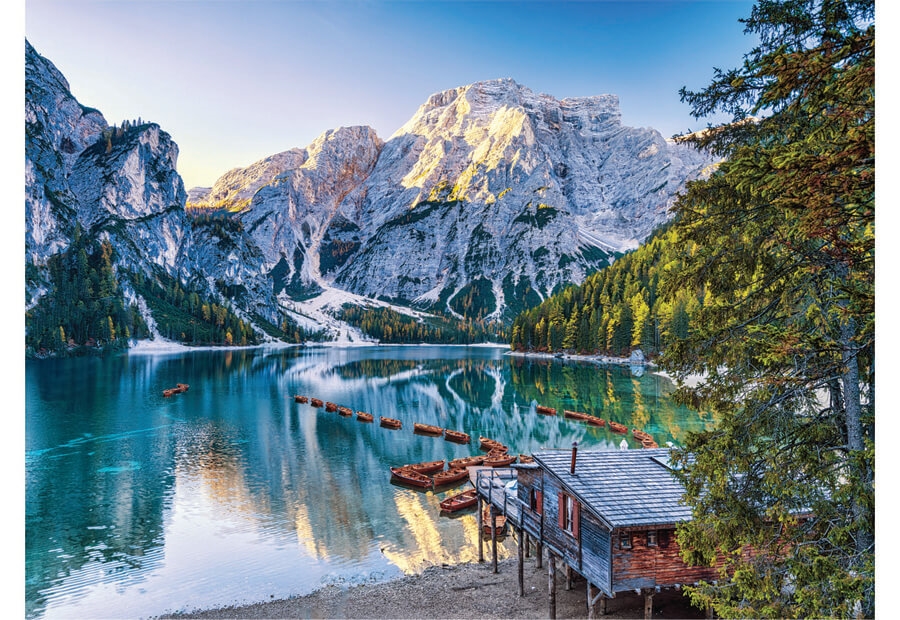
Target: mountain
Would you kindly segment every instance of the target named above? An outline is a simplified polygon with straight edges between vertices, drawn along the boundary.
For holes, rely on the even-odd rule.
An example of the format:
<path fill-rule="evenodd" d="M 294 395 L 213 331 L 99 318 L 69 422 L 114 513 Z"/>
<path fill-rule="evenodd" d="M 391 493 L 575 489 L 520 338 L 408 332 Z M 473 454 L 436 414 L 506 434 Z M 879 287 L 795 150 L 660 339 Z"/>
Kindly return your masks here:
<path fill-rule="evenodd" d="M 622 126 L 617 96 L 609 95 L 558 100 L 505 79 L 473 84 L 435 94 L 385 143 L 369 127 L 352 127 L 326 132 L 305 149 L 295 149 L 227 173 L 208 191 L 197 190 L 193 206 L 235 211 L 255 255 L 233 254 L 224 270 L 241 280 L 264 276 L 284 306 L 303 315 L 308 298 L 333 287 L 361 296 L 469 318 L 510 319 L 518 312 L 543 300 L 561 285 L 578 281 L 638 244 L 668 218 L 668 208 L 686 181 L 705 173 L 714 161 L 689 147 L 668 142 L 656 131 Z"/>
<path fill-rule="evenodd" d="M 137 123 L 111 129 L 99 111 L 80 105 L 71 95 L 68 84 L 58 70 L 26 41 L 26 104 L 25 108 L 26 230 L 25 241 L 26 265 L 43 266 L 49 258 L 68 248 L 78 228 L 88 236 L 108 239 L 116 247 L 122 266 L 148 272 L 152 264 L 174 277 L 186 277 L 191 271 L 190 259 L 183 250 L 189 246 L 190 230 L 183 207 L 186 196 L 182 181 L 176 170 L 178 147 L 156 123 Z M 26 304 L 33 305 L 47 287 L 37 277 L 26 284 Z"/>
<path fill-rule="evenodd" d="M 623 127 L 615 95 L 560 100 L 537 94 L 509 79 L 481 82 L 435 94 L 386 142 L 370 127 L 344 127 L 324 132 L 308 146 L 275 154 L 247 167 L 229 171 L 208 188 L 185 189 L 176 168 L 179 147 L 159 125 L 138 120 L 111 127 L 100 112 L 77 103 L 61 73 L 26 41 L 26 324 L 35 346 L 68 341 L 73 330 L 87 340 L 88 331 L 59 316 L 65 307 L 91 325 L 101 325 L 106 339 L 125 333 L 162 335 L 189 342 L 255 342 L 271 338 L 303 340 L 319 329 L 342 341 L 367 338 L 360 330 L 341 321 L 342 307 L 388 308 L 418 322 L 433 312 L 452 318 L 510 321 L 518 312 L 539 303 L 562 285 L 578 282 L 638 244 L 668 218 L 668 208 L 685 181 L 702 175 L 714 162 L 706 155 L 664 139 L 656 130 Z M 435 322 L 431 331 L 448 333 L 458 328 Z"/>

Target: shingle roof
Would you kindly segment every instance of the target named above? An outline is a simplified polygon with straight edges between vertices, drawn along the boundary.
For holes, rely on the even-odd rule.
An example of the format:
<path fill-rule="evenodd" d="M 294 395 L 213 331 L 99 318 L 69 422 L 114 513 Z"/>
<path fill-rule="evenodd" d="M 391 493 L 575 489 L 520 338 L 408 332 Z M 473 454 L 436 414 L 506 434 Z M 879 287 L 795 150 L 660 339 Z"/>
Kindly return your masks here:
<path fill-rule="evenodd" d="M 653 449 L 600 451 L 578 451 L 574 476 L 570 473 L 571 451 L 546 451 L 533 454 L 536 462 L 557 477 L 590 509 L 614 527 L 644 526 L 670 524 L 691 519 L 691 508 L 680 503 L 683 489 L 666 466 L 669 450 L 665 448 Z"/>

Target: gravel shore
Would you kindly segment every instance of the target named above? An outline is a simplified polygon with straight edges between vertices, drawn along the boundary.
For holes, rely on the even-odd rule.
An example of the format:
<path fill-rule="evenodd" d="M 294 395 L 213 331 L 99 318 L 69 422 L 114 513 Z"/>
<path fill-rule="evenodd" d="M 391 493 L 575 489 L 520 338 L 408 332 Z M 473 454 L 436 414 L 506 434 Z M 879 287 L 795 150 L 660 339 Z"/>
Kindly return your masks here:
<path fill-rule="evenodd" d="M 548 575 L 547 564 L 538 569 L 533 558 L 525 560 L 525 597 L 518 597 L 517 560 L 507 560 L 499 564 L 499 572 L 494 574 L 490 562 L 428 568 L 421 574 L 409 576 L 389 582 L 348 587 L 329 586 L 305 596 L 238 607 L 229 607 L 172 615 L 164 618 L 245 618 L 249 619 L 300 618 L 396 619 L 419 618 L 491 619 L 549 618 Z M 557 574 L 557 618 L 587 618 L 585 580 L 578 579 L 571 590 L 565 590 L 565 577 L 561 572 Z M 705 614 L 691 606 L 680 591 L 668 590 L 654 595 L 653 618 L 704 618 Z M 644 618 L 644 600 L 635 593 L 626 593 L 608 601 L 606 619 Z M 600 618 L 598 605 L 594 615 Z"/>

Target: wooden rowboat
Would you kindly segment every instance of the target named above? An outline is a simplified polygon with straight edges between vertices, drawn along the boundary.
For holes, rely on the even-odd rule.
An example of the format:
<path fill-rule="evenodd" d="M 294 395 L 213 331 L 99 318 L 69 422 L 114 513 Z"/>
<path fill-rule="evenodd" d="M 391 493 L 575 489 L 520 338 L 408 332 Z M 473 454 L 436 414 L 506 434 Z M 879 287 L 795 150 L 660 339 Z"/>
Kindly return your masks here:
<path fill-rule="evenodd" d="M 525 464 L 534 463 L 534 459 L 533 456 L 523 454 L 519 454 L 518 458 L 518 462 L 522 464 Z"/>
<path fill-rule="evenodd" d="M 414 423 L 414 432 L 422 434 L 438 436 L 443 434 L 443 430 L 441 427 L 420 423 Z"/>
<path fill-rule="evenodd" d="M 324 403 L 321 399 L 310 397 L 310 402 L 311 406 L 318 407 L 322 407 Z"/>
<path fill-rule="evenodd" d="M 481 455 L 476 456 L 464 457 L 451 460 L 448 464 L 448 469 L 466 468 L 472 466 L 477 466 L 482 465 L 486 457 Z"/>
<path fill-rule="evenodd" d="M 396 419 L 380 416 L 380 425 L 383 427 L 396 430 L 402 427 L 401 421 Z"/>
<path fill-rule="evenodd" d="M 493 440 L 485 437 L 480 437 L 480 446 L 482 450 L 488 451 L 495 450 L 508 451 L 508 447 L 498 441 Z"/>
<path fill-rule="evenodd" d="M 414 486 L 424 488 L 432 488 L 433 484 L 432 479 L 426 475 L 420 473 L 406 467 L 392 467 L 390 470 L 394 478 L 403 483 Z"/>
<path fill-rule="evenodd" d="M 325 405 L 325 410 L 328 412 L 337 412 L 338 408 L 338 405 L 332 402 L 326 402 Z"/>
<path fill-rule="evenodd" d="M 627 427 L 623 424 L 609 420 L 609 427 L 612 432 L 622 434 L 627 434 Z"/>
<path fill-rule="evenodd" d="M 421 463 L 404 465 L 403 469 L 410 469 L 421 474 L 428 474 L 440 471 L 444 468 L 445 460 L 438 460 L 440 461 L 423 462 Z"/>
<path fill-rule="evenodd" d="M 309 401 L 308 397 L 300 395 L 295 395 L 294 398 L 295 402 L 298 403 L 304 404 L 308 402 Z"/>
<path fill-rule="evenodd" d="M 482 465 L 489 467 L 504 467 L 513 463 L 518 459 L 515 455 L 499 454 L 493 457 L 489 454 Z"/>
<path fill-rule="evenodd" d="M 488 504 L 483 511 L 483 530 L 485 534 L 490 535 L 492 530 L 492 526 L 490 510 L 490 506 Z M 506 515 L 498 514 L 495 516 L 498 536 L 506 532 Z"/>
<path fill-rule="evenodd" d="M 180 392 L 185 392 L 189 389 L 189 385 L 187 384 L 181 383 L 177 383 L 176 385 L 176 389 Z"/>
<path fill-rule="evenodd" d="M 638 429 L 634 428 L 632 430 L 632 434 L 636 440 L 643 442 L 645 439 L 652 440 L 652 436 L 650 434 Z"/>
<path fill-rule="evenodd" d="M 434 474 L 433 479 L 433 483 L 435 487 L 460 482 L 468 479 L 468 472 L 464 467 L 459 469 L 449 469 L 445 471 L 441 471 Z"/>
<path fill-rule="evenodd" d="M 175 394 L 178 393 L 175 389 L 164 389 L 163 392 L 163 396 L 166 397 L 170 397 Z"/>
<path fill-rule="evenodd" d="M 446 512 L 454 512 L 474 506 L 477 502 L 477 494 L 475 489 L 470 489 L 463 492 L 445 499 L 440 502 L 441 509 Z"/>
<path fill-rule="evenodd" d="M 600 427 L 606 426 L 606 422 L 604 419 L 591 415 L 587 415 L 585 420 L 588 424 Z"/>
<path fill-rule="evenodd" d="M 657 448 L 659 447 L 657 443 L 657 442 L 651 438 L 647 438 L 649 439 L 641 440 L 642 446 L 642 447 L 647 448 Z"/>
<path fill-rule="evenodd" d="M 339 406 L 341 407 L 338 407 L 338 412 L 341 416 L 348 417 L 352 416 L 353 414 L 353 410 L 349 408 L 343 406 Z"/>
<path fill-rule="evenodd" d="M 364 422 L 373 422 L 374 417 L 373 414 L 361 411 L 357 411 L 356 415 L 357 421 Z"/>
<path fill-rule="evenodd" d="M 557 415 L 557 409 L 546 406 L 537 405 L 536 408 L 537 413 L 548 415 Z"/>
<path fill-rule="evenodd" d="M 469 434 L 459 431 L 448 429 L 444 429 L 444 440 L 450 441 L 458 443 L 467 444 L 470 442 L 470 438 Z"/>
<path fill-rule="evenodd" d="M 580 412 L 572 411 L 568 410 L 564 410 L 564 417 L 566 418 L 580 420 L 585 420 L 588 416 L 588 414 Z"/>

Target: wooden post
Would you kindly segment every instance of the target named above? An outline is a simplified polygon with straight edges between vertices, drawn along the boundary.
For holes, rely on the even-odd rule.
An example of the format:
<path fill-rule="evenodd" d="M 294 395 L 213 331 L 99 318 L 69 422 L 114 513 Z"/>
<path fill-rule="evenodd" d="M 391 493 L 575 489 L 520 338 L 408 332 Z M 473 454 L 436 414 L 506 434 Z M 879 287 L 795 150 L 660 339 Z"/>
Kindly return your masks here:
<path fill-rule="evenodd" d="M 709 620 L 713 620 L 714 616 L 714 611 L 712 605 L 708 605 L 706 608 L 706 618 Z"/>
<path fill-rule="evenodd" d="M 652 609 L 653 605 L 652 602 L 654 594 L 652 590 L 646 590 L 644 596 L 644 616 L 645 620 L 652 620 Z"/>
<path fill-rule="evenodd" d="M 536 545 L 536 568 L 540 569 L 544 565 L 542 564 L 543 558 L 543 544 L 539 539 Z"/>
<path fill-rule="evenodd" d="M 548 550 L 548 578 L 549 600 L 549 616 L 550 620 L 556 620 L 556 585 L 555 572 L 556 574 L 555 558 L 552 552 Z"/>
<path fill-rule="evenodd" d="M 607 613 L 607 597 L 604 595 L 602 595 L 599 602 L 600 606 L 599 612 L 601 616 L 605 616 Z"/>
<path fill-rule="evenodd" d="M 531 542 L 529 534 L 523 530 L 524 534 L 525 548 L 525 558 L 530 558 L 530 552 Z"/>
<path fill-rule="evenodd" d="M 477 498 L 478 544 L 478 562 L 480 563 L 484 562 L 483 545 L 483 504 L 480 495 Z"/>
<path fill-rule="evenodd" d="M 565 590 L 569 592 L 572 588 L 573 577 L 571 568 L 567 563 L 565 570 L 566 579 Z"/>
<path fill-rule="evenodd" d="M 523 598 L 524 595 L 524 560 L 525 546 L 527 543 L 523 529 L 519 527 L 518 532 L 519 539 L 518 558 L 518 595 Z"/>
<path fill-rule="evenodd" d="M 586 593 L 587 615 L 588 619 L 592 620 L 594 616 L 594 607 L 592 603 L 592 584 L 588 578 L 586 585 Z"/>
<path fill-rule="evenodd" d="M 492 504 L 490 508 L 491 522 L 492 557 L 492 562 L 493 566 L 492 571 L 494 574 L 498 574 L 498 562 L 497 539 L 497 533 L 496 516 L 494 508 Z"/>

